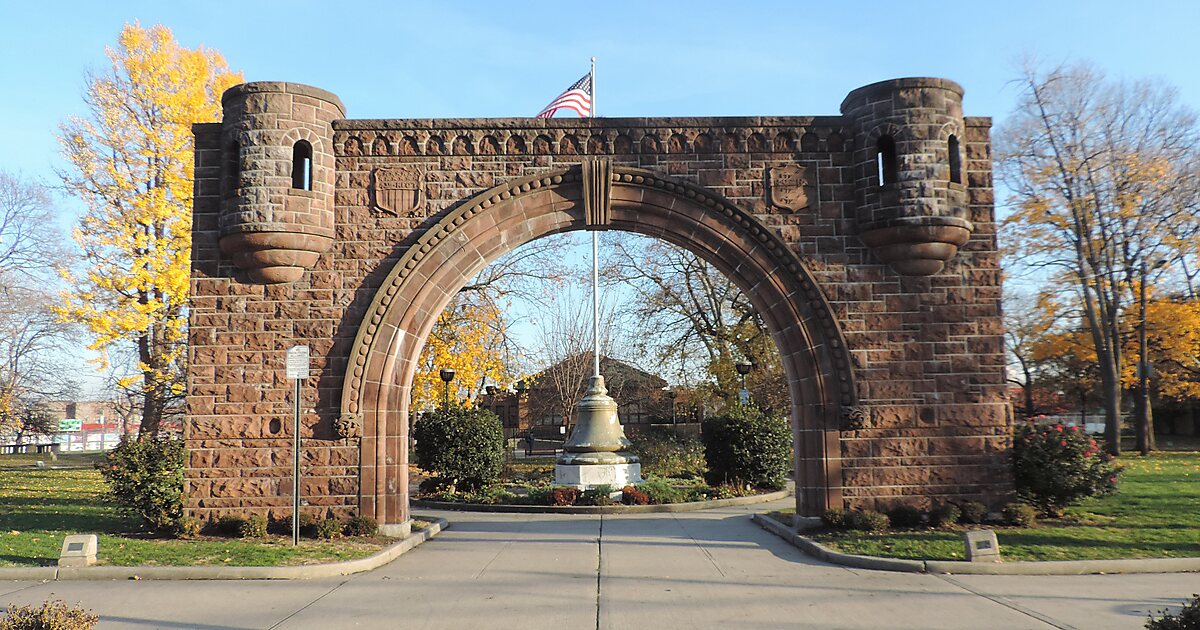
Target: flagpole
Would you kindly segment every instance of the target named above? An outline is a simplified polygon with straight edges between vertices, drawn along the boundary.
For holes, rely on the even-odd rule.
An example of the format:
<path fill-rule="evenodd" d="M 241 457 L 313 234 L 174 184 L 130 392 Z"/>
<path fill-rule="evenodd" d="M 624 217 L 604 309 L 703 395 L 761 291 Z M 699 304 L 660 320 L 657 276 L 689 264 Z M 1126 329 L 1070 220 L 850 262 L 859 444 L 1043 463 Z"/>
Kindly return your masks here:
<path fill-rule="evenodd" d="M 593 376 L 600 377 L 600 349 L 599 326 L 598 267 L 598 230 L 592 230 L 592 290 L 593 324 Z M 596 113 L 595 56 L 591 60 L 590 80 L 591 98 L 590 117 L 594 118 Z"/>

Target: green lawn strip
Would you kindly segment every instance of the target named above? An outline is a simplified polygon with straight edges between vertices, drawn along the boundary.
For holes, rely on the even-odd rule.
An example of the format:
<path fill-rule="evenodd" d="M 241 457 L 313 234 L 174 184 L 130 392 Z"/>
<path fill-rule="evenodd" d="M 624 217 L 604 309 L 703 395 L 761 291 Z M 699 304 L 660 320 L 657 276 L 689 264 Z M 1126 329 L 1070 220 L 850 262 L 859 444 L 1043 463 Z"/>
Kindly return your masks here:
<path fill-rule="evenodd" d="M 395 540 L 384 537 L 339 539 L 331 541 L 302 540 L 298 547 L 291 547 L 290 537 L 271 537 L 260 541 L 209 537 L 188 540 L 153 538 L 137 532 L 138 521 L 122 514 L 103 499 L 104 482 L 96 471 L 85 469 L 61 470 L 34 469 L 30 470 L 0 470 L 0 566 L 38 566 L 56 564 L 64 536 L 76 533 L 99 533 L 98 563 L 125 566 L 157 565 L 248 566 L 297 565 L 349 560 L 369 556 Z"/>
<path fill-rule="evenodd" d="M 1003 556 L 1011 560 L 1064 560 L 1175 557 L 1200 557 L 1200 452 L 1159 452 L 1146 457 L 1127 455 L 1119 459 L 1126 472 L 1117 495 L 1087 501 L 1069 510 L 1063 519 L 1044 520 L 1032 528 L 995 527 Z M 811 536 L 817 541 L 847 553 L 906 559 L 963 560 L 962 530 L 916 530 L 875 535 L 852 532 L 821 533 Z"/>
<path fill-rule="evenodd" d="M 68 467 L 91 467 L 105 455 L 100 452 L 65 453 L 55 456 L 49 453 L 0 454 L 0 469 L 7 468 L 34 468 L 39 460 L 47 467 L 59 468 Z"/>

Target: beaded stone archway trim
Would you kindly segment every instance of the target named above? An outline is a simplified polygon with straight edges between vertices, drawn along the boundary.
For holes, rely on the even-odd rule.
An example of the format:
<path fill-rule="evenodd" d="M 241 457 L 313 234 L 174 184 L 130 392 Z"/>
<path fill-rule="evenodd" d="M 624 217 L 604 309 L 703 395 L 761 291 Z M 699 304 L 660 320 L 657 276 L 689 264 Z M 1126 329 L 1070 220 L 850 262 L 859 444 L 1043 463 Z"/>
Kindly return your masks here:
<path fill-rule="evenodd" d="M 363 387 L 369 357 L 376 348 L 380 327 L 405 282 L 426 255 L 470 220 L 489 208 L 532 193 L 567 185 L 579 185 L 582 179 L 581 166 L 575 166 L 510 181 L 478 194 L 441 217 L 410 246 L 396 263 L 379 288 L 359 328 L 350 354 L 342 390 L 341 417 L 358 417 L 362 413 Z M 618 185 L 645 187 L 673 195 L 709 210 L 732 228 L 739 229 L 768 251 L 797 282 L 808 310 L 818 319 L 822 343 L 812 350 L 819 354 L 825 353 L 836 375 L 836 382 L 823 385 L 836 391 L 834 399 L 842 409 L 857 407 L 857 396 L 849 354 L 842 333 L 824 296 L 801 261 L 778 237 L 755 218 L 721 196 L 692 184 L 676 180 L 648 170 L 617 166 L 611 168 L 611 183 Z"/>

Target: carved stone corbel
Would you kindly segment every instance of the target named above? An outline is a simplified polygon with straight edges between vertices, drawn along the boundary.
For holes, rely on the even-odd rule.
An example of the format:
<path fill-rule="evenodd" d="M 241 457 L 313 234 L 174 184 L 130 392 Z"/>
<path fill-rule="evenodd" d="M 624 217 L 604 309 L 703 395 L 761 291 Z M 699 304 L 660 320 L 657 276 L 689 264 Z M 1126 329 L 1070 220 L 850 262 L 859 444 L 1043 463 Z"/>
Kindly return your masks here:
<path fill-rule="evenodd" d="M 871 417 L 870 410 L 866 405 L 842 406 L 840 417 L 840 431 L 854 431 L 866 429 L 870 427 Z"/>
<path fill-rule="evenodd" d="M 334 422 L 334 431 L 339 439 L 347 439 L 360 437 L 362 428 L 362 419 L 359 414 L 351 413 L 344 413 L 337 418 Z"/>

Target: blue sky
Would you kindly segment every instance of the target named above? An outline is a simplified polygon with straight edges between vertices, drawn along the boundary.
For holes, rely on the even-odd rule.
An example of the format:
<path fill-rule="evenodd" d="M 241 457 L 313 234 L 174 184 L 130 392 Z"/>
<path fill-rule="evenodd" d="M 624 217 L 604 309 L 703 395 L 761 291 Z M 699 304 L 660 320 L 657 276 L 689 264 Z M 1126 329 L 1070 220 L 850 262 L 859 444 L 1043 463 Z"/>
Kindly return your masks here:
<path fill-rule="evenodd" d="M 250 80 L 290 80 L 322 87 L 339 95 L 353 118 L 497 116 L 529 116 L 587 70 L 589 56 L 598 57 L 598 114 L 608 116 L 806 114 L 834 114 L 848 90 L 884 78 L 919 75 L 947 76 L 965 86 L 967 114 L 1002 117 L 1011 109 L 1016 59 L 1027 53 L 1052 61 L 1083 57 L 1116 76 L 1161 76 L 1179 87 L 1185 101 L 1200 107 L 1200 36 L 1200 2 L 1009 1 L 988 3 L 912 1 L 842 2 L 622 2 L 270 2 L 19 2 L 0 0 L 0 84 L 6 88 L 0 111 L 0 167 L 52 180 L 58 152 L 53 136 L 58 120 L 83 110 L 80 98 L 86 69 L 105 67 L 103 53 L 126 21 L 167 24 L 184 45 L 216 48 Z"/>
<path fill-rule="evenodd" d="M 104 52 L 127 21 L 168 25 L 183 45 L 215 48 L 250 80 L 286 80 L 310 84 L 338 93 L 353 118 L 530 116 L 587 70 L 589 57 L 597 56 L 597 108 L 600 116 L 836 114 L 843 95 L 856 87 L 887 78 L 930 75 L 950 78 L 965 86 L 965 113 L 1005 118 L 1017 95 L 1010 83 L 1023 54 L 1051 63 L 1085 58 L 1115 77 L 1159 76 L 1178 87 L 1184 102 L 1200 109 L 1200 2 L 1014 1 L 983 3 L 957 1 L 761 2 L 477 2 L 379 3 L 282 1 L 40 2 L 0 1 L 0 169 L 55 183 L 54 169 L 61 167 L 54 134 L 61 119 L 84 110 L 81 97 L 86 70 L 105 68 Z M 77 200 L 60 200 L 64 225 L 83 209 Z"/>

